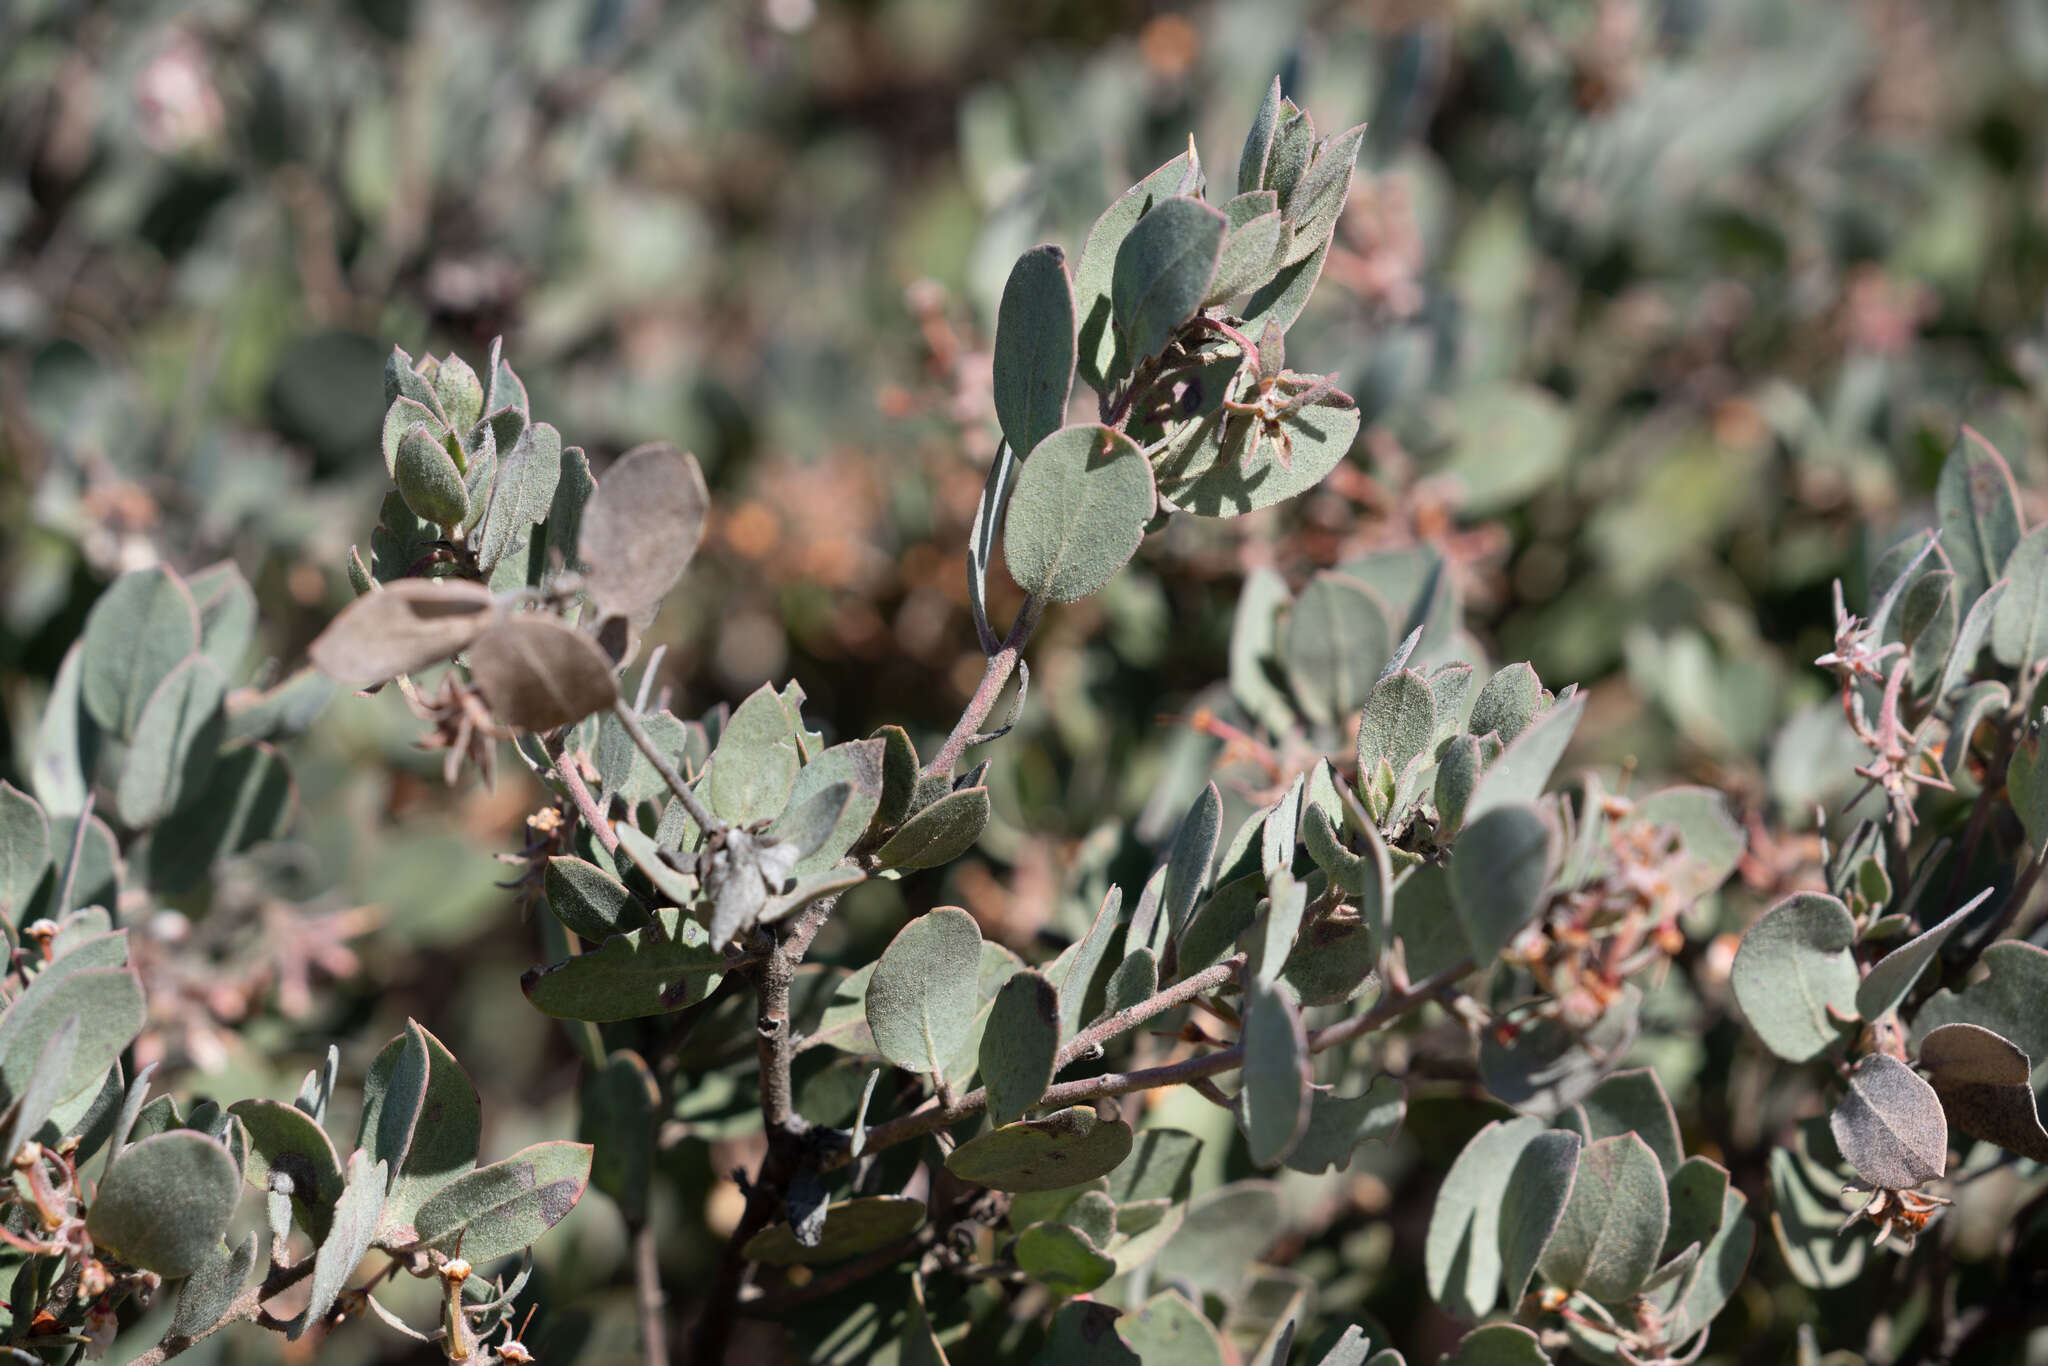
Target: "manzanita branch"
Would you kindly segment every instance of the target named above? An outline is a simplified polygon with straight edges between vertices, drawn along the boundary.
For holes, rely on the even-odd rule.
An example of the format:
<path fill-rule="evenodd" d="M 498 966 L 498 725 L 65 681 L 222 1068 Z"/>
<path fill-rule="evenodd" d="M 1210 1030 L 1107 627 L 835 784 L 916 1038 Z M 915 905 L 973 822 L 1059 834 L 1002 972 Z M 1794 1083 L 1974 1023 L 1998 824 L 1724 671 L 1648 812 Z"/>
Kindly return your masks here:
<path fill-rule="evenodd" d="M 308 1256 L 293 1266 L 273 1269 L 262 1282 L 243 1291 L 228 1307 L 214 1323 L 193 1334 L 167 1336 L 154 1346 L 132 1359 L 129 1366 L 154 1366 L 180 1355 L 200 1342 L 234 1323 L 256 1319 L 262 1311 L 263 1303 L 297 1284 L 312 1274 L 316 1264 L 315 1258 Z"/>
<path fill-rule="evenodd" d="M 608 854 L 617 853 L 618 837 L 582 778 L 577 759 L 566 746 L 555 757 L 554 770 L 584 823 Z"/>
<path fill-rule="evenodd" d="M 1035 596 L 1027 596 L 1002 647 L 988 659 L 982 680 L 964 712 L 939 751 L 922 772 L 925 777 L 950 775 L 967 747 L 972 744 L 1021 658 L 1023 648 L 1035 628 L 1045 604 Z"/>
<path fill-rule="evenodd" d="M 651 1222 L 643 1218 L 631 1226 L 631 1242 L 634 1263 L 636 1312 L 640 1331 L 643 1361 L 649 1366 L 664 1366 L 669 1359 L 667 1342 L 666 1299 L 661 1280 L 658 1240 Z"/>
<path fill-rule="evenodd" d="M 1245 1059 L 1241 1043 L 1174 1063 L 1123 1073 L 1110 1073 L 1051 1086 L 1033 1108 L 1058 1109 L 1091 1100 L 1190 1082 L 1242 1067 Z M 1317 1031 L 1308 1037 L 1308 1052 L 1317 1053 L 1369 1034 L 1443 993 L 1476 969 L 1469 957 L 1407 988 L 1384 997 L 1365 1013 Z M 946 1106 L 931 1101 L 917 1111 L 868 1129 L 863 1155 L 946 1128 L 987 1108 L 987 1090 L 981 1087 Z M 1244 960 L 1241 954 L 1189 978 L 1102 1023 L 1133 1016 L 1129 1028 L 1200 994 L 1186 989 L 1200 980 L 1204 990 L 1219 986 L 1238 970 Z M 1091 1040 L 1088 1030 L 1061 1050 L 1059 1066 L 1113 1035 L 1106 1032 Z M 843 1148 L 822 1158 L 821 1168 L 829 1171 L 852 1160 Z"/>

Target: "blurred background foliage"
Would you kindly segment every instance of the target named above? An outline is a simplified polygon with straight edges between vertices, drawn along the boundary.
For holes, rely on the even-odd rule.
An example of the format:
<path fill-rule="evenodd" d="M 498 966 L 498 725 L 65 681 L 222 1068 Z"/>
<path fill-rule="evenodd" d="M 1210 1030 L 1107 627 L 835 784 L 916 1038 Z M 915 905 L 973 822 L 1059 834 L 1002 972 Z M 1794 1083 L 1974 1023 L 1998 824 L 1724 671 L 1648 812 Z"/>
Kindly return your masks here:
<path fill-rule="evenodd" d="M 1725 979 L 1728 936 L 1763 899 L 1811 876 L 1815 803 L 1840 804 L 1856 753 L 1812 658 L 1828 647 L 1830 579 L 1858 588 L 1872 559 L 1926 514 L 1938 459 L 1967 420 L 2036 488 L 2048 487 L 2048 10 L 2032 0 L 1656 0 L 950 4 L 943 0 L 784 0 L 681 6 L 630 0 L 100 3 L 12 0 L 0 13 L 0 678 L 14 782 L 29 722 L 96 592 L 123 568 L 235 559 L 257 587 L 277 678 L 349 594 L 342 561 L 376 521 L 381 364 L 390 347 L 478 354 L 501 332 L 542 413 L 602 463 L 639 440 L 671 439 L 701 455 L 716 504 L 704 555 L 649 639 L 669 642 L 661 680 L 687 715 L 794 676 L 835 738 L 899 721 L 923 744 L 947 729 L 981 672 L 963 574 L 965 534 L 995 438 L 987 349 L 996 298 L 1016 253 L 1042 239 L 1075 248 L 1102 203 L 1194 138 L 1223 167 L 1271 73 L 1329 129 L 1371 120 L 1359 185 L 1289 361 L 1339 373 L 1367 419 L 1353 457 L 1312 496 L 1239 520 L 1176 519 L 1101 596 L 1053 613 L 1034 646 L 1032 706 L 992 757 L 997 818 L 976 854 L 942 874 L 861 889 L 813 957 L 864 963 L 912 908 L 963 903 L 996 940 L 1039 949 L 1075 932 L 1084 887 L 1140 876 L 1214 761 L 1237 759 L 1232 826 L 1262 781 L 1221 713 L 1231 606 L 1250 566 L 1290 575 L 1422 544 L 1448 560 L 1478 649 L 1590 693 L 1576 762 L 1725 788 L 1754 836 L 1740 883 L 1702 918 L 1696 981 Z M 410 1013 L 448 1041 L 484 1090 L 487 1153 L 573 1132 L 576 1053 L 517 987 L 543 949 L 493 853 L 518 847 L 538 794 L 511 765 L 495 790 L 443 790 L 400 702 L 334 704 L 297 754 L 299 826 L 251 888 L 121 911 L 158 945 L 148 1052 L 184 1092 L 282 1095 L 332 1038 L 355 1075 Z M 1415 1272 L 1435 1173 L 1484 1113 L 1454 1103 L 1471 1082 L 1451 1068 L 1412 1092 L 1410 1134 L 1338 1177 L 1290 1177 L 1279 1259 L 1320 1279 L 1322 1315 L 1378 1321 L 1415 1360 L 1452 1340 Z M 1774 1115 L 1712 989 L 1671 1005 L 1690 1030 L 1641 1042 L 1679 1099 L 1690 1148 L 1723 1158 L 1755 1193 Z M 544 1245 L 533 1346 L 548 1360 L 630 1360 L 634 1333 L 619 1217 L 595 1195 Z M 670 1285 L 696 1282 L 741 1203 L 723 1172 L 752 1159 L 749 1096 L 700 1092 L 678 1103 L 657 1213 Z M 1781 1360 L 1814 1302 L 1769 1269 L 1770 1245 L 1714 1337 L 1715 1356 Z M 322 1360 L 398 1359 L 407 1345 L 366 1329 L 323 1345 Z M 228 1334 L 207 1348 L 267 1358 L 273 1339 Z"/>

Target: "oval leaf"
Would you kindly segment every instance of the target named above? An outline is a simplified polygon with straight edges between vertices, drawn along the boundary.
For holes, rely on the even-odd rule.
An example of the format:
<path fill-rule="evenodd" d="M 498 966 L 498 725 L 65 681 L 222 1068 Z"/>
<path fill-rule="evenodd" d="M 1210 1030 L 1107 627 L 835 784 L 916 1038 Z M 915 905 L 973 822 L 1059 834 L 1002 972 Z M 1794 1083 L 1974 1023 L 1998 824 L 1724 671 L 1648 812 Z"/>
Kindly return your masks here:
<path fill-rule="evenodd" d="M 1731 985 L 1739 1008 L 1763 1042 L 1777 1055 L 1791 1061 L 1808 1061 L 1833 1047 L 1842 1036 L 1834 1017 L 1853 1018 L 1860 974 L 1851 951 L 1856 927 L 1846 908 L 1831 896 L 1802 892 L 1779 902 L 1749 927 L 1742 940 L 1731 969 Z"/>
<path fill-rule="evenodd" d="M 1453 905 L 1476 963 L 1489 964 L 1537 914 L 1547 889 L 1549 862 L 1549 829 L 1533 805 L 1497 806 L 1466 826 L 1457 838 L 1447 871 Z"/>
<path fill-rule="evenodd" d="M 580 1199 L 589 1178 L 593 1150 L 590 1145 L 561 1141 L 535 1144 L 504 1160 L 469 1172 L 444 1185 L 419 1208 L 414 1219 L 419 1247 L 436 1247 L 453 1252 L 459 1235 L 462 1256 L 476 1266 L 525 1249 L 567 1215 Z"/>
<path fill-rule="evenodd" d="M 990 1010 L 979 1053 L 979 1068 L 989 1096 L 988 1112 L 997 1125 L 1015 1120 L 1037 1102 L 1051 1082 L 1062 1035 L 1058 995 L 1050 980 L 1034 970 L 1011 975 L 998 991 Z"/>
<path fill-rule="evenodd" d="M 1152 469 L 1135 442 L 1123 434 L 1093 423 L 1060 428 L 1040 442 L 1017 476 L 1005 522 L 1004 556 L 1013 578 L 1024 590 L 1050 602 L 1072 602 L 1097 592 L 1135 553 L 1156 505 Z"/>
<path fill-rule="evenodd" d="M 589 566 L 585 590 L 604 614 L 636 615 L 660 600 L 691 562 L 702 535 L 709 494 L 696 459 L 665 444 L 648 444 L 624 453 L 607 471 L 582 511 L 576 553 Z"/>
<path fill-rule="evenodd" d="M 400 579 L 361 597 L 344 609 L 312 643 L 308 653 L 313 665 L 345 687 L 360 689 L 386 682 L 400 674 L 417 672 L 447 659 L 467 648 L 490 624 L 496 611 L 493 596 L 486 586 L 462 580 Z"/>
<path fill-rule="evenodd" d="M 1224 214 L 1195 198 L 1177 195 L 1160 202 L 1133 227 L 1118 250 L 1112 281 L 1112 311 L 1130 363 L 1137 366 L 1163 351 L 1175 333 L 1200 307 L 1215 275 L 1228 222 Z"/>
<path fill-rule="evenodd" d="M 1003 433 L 1019 457 L 1028 456 L 1039 442 L 1062 425 L 1076 360 L 1076 326 L 1074 293 L 1061 248 L 1044 244 L 1022 254 L 1011 271 L 999 306 L 993 350 L 994 404 Z"/>
<path fill-rule="evenodd" d="M 148 1137 L 122 1150 L 100 1183 L 88 1212 L 87 1227 L 94 1240 L 126 1260 L 168 1278 L 185 1276 L 205 1265 L 222 1239 L 238 1199 L 242 1179 L 231 1156 L 221 1144 L 203 1134 L 181 1129 Z"/>
<path fill-rule="evenodd" d="M 1830 1129 L 1842 1154 L 1865 1182 L 1874 1187 L 1908 1190 L 1944 1175 L 1946 1169 L 1948 1137 L 1944 1109 L 1933 1087 L 1906 1064 L 1886 1054 L 1870 1054 L 1850 1073 L 1848 1094 L 1830 1116 Z"/>
<path fill-rule="evenodd" d="M 926 1208 L 922 1201 L 902 1196 L 871 1196 L 847 1200 L 827 1205 L 821 1238 L 811 1247 L 801 1244 L 787 1221 L 772 1225 L 752 1237 L 742 1250 L 748 1259 L 774 1266 L 827 1264 L 870 1253 L 899 1242 L 916 1232 L 925 1222 Z"/>
<path fill-rule="evenodd" d="M 555 617 L 534 613 L 522 613 L 504 618 L 476 639 L 469 649 L 468 668 L 496 718 L 515 729 L 539 732 L 571 724 L 599 711 L 609 709 L 619 696 L 610 660 L 594 640 Z"/>
<path fill-rule="evenodd" d="M 1537 1264 L 1547 1280 L 1562 1289 L 1579 1290 L 1602 1303 L 1619 1304 L 1635 1293 L 1653 1272 L 1666 1235 L 1670 1216 L 1666 1178 L 1654 1152 L 1633 1132 L 1592 1142 L 1580 1154 L 1569 1200 L 1555 1230 Z"/>
<path fill-rule="evenodd" d="M 946 1168 L 963 1181 L 1011 1192 L 1053 1190 L 1090 1181 L 1115 1169 L 1130 1154 L 1134 1132 L 1121 1120 L 1103 1120 L 1092 1106 L 1076 1106 L 1042 1117 L 996 1128 L 961 1145 L 946 1159 Z"/>
<path fill-rule="evenodd" d="M 964 1044 L 981 1005 L 977 985 L 982 940 L 977 924 L 963 909 L 942 907 L 910 922 L 894 938 L 878 962 L 868 986 L 864 1009 L 876 1046 L 890 1062 L 914 1073 L 937 1073 Z"/>

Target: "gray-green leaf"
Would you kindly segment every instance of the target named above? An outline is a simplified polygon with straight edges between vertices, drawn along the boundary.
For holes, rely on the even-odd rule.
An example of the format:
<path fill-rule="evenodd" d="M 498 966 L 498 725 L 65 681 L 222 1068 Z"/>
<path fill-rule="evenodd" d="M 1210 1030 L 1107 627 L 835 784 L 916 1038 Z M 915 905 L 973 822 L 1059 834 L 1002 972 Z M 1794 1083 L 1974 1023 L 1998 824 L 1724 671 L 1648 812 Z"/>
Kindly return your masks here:
<path fill-rule="evenodd" d="M 1854 1018 L 1860 976 L 1852 951 L 1856 925 L 1844 906 L 1831 896 L 1800 892 L 1776 904 L 1747 929 L 1731 968 L 1731 984 L 1738 1006 L 1767 1047 L 1786 1060 L 1802 1062 L 1818 1056 L 1837 1043 L 1842 1036 L 1835 1017 Z"/>
<path fill-rule="evenodd" d="M 1040 1099 L 1050 1084 L 1061 1039 L 1059 999 L 1053 984 L 1038 971 L 1023 971 L 1010 976 L 997 993 L 990 1009 L 979 1053 L 979 1068 L 988 1093 L 988 1111 L 992 1121 L 1000 1125 L 1019 1118 Z"/>
<path fill-rule="evenodd" d="M 964 1043 L 980 1006 L 976 986 L 981 945 L 980 932 L 972 917 L 958 908 L 942 907 L 911 921 L 895 937 L 879 959 L 866 993 L 865 1012 L 875 1044 L 888 1061 L 913 1073 L 938 1073 Z"/>
<path fill-rule="evenodd" d="M 1018 475 L 1006 515 L 1004 555 L 1014 580 L 1028 592 L 1051 602 L 1072 602 L 1097 592 L 1135 554 L 1155 505 L 1152 468 L 1131 438 L 1096 424 L 1079 424 L 1059 429 L 1041 441 Z"/>
<path fill-rule="evenodd" d="M 1073 377 L 1077 346 L 1074 291 L 1060 247 L 1044 244 L 1022 254 L 1010 273 L 999 307 L 993 348 L 994 402 L 1001 429 L 1020 459 L 1028 456 L 1039 442 L 1062 425 Z"/>
<path fill-rule="evenodd" d="M 1619 1304 L 1635 1293 L 1655 1268 L 1670 1220 L 1666 1178 L 1655 1154 L 1637 1134 L 1624 1134 L 1592 1142 L 1580 1155 L 1570 1197 L 1563 1215 L 1537 1263 L 1547 1280 L 1562 1289 L 1579 1290 L 1604 1303 Z"/>
<path fill-rule="evenodd" d="M 1873 1187 L 1909 1189 L 1940 1177 L 1946 1172 L 1948 1139 L 1945 1111 L 1933 1087 L 1904 1063 L 1887 1054 L 1875 1053 L 1865 1057 L 1849 1077 L 1848 1093 L 1830 1116 L 1830 1129 L 1842 1153 L 1863 1180 Z"/>

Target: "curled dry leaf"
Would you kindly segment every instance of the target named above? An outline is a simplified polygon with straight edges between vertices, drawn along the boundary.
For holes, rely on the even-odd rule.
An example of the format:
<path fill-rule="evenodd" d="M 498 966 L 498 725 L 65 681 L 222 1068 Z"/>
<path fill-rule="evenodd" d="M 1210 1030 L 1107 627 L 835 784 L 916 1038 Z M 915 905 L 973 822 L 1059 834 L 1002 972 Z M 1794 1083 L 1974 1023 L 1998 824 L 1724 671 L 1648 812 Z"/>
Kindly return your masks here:
<path fill-rule="evenodd" d="M 618 694 L 610 662 L 594 640 L 552 616 L 529 613 L 507 617 L 473 642 L 468 663 L 475 682 L 499 720 L 518 729 L 541 731 L 573 723 L 612 705 Z"/>
<path fill-rule="evenodd" d="M 361 597 L 344 609 L 313 642 L 308 653 L 314 666 L 343 685 L 357 690 L 386 682 L 400 674 L 417 672 L 465 650 L 495 619 L 495 598 L 486 586 L 464 580 L 403 579 Z"/>
<path fill-rule="evenodd" d="M 604 475 L 583 514 L 578 554 L 590 566 L 585 589 L 604 613 L 632 616 L 662 598 L 688 565 L 700 543 L 709 495 L 696 459 L 665 444 L 649 444 L 627 451 Z"/>
<path fill-rule="evenodd" d="M 2025 1051 L 1992 1030 L 1968 1023 L 1949 1023 L 1932 1030 L 1921 1043 L 1919 1063 L 1926 1069 L 1952 1130 L 1993 1143 L 2038 1162 L 2048 1162 L 2048 1132 L 2043 1129 L 2031 1084 L 2031 1062 Z"/>

